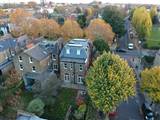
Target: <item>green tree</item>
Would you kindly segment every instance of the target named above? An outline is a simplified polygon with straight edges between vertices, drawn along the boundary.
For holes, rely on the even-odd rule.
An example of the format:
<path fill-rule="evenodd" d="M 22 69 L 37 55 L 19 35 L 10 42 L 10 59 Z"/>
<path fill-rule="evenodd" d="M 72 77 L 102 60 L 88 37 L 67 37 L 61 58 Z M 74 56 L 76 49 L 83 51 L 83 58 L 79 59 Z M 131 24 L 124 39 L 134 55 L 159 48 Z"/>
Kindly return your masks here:
<path fill-rule="evenodd" d="M 157 6 L 152 6 L 150 11 L 150 15 L 153 23 L 154 23 L 154 19 L 158 12 L 157 11 Z"/>
<path fill-rule="evenodd" d="M 105 7 L 102 13 L 102 18 L 108 23 L 112 26 L 113 32 L 116 32 L 114 33 L 118 34 L 119 37 L 123 36 L 125 33 L 124 23 L 125 13 L 123 10 L 116 7 L 112 7 L 114 6 L 110 7 Z"/>
<path fill-rule="evenodd" d="M 41 99 L 37 98 L 33 100 L 29 103 L 29 104 L 27 108 L 27 111 L 35 114 L 39 116 L 40 116 L 44 113 L 44 109 L 45 105 Z"/>
<path fill-rule="evenodd" d="M 135 84 L 136 82 L 133 71 L 128 65 L 127 62 L 122 59 L 117 55 L 109 53 L 104 52 L 101 56 L 97 58 L 97 59 L 93 64 L 93 65 L 89 70 L 87 74 L 86 79 L 87 89 L 93 103 L 98 109 L 106 113 L 113 111 L 121 102 L 128 100 L 128 97 L 131 96 L 135 95 Z"/>
<path fill-rule="evenodd" d="M 149 13 L 145 7 L 138 7 L 140 8 L 136 8 L 133 14 L 132 21 L 132 23 L 136 30 L 139 35 L 140 38 L 144 38 L 150 36 L 151 31 L 152 27 L 152 23 L 151 18 Z"/>
<path fill-rule="evenodd" d="M 146 92 L 148 95 L 154 102 L 159 103 L 160 103 L 160 66 L 158 67 L 154 67 L 150 69 L 144 69 L 146 70 L 142 71 L 141 76 L 142 80 L 141 85 L 142 91 Z"/>
<path fill-rule="evenodd" d="M 93 42 L 94 47 L 95 45 L 96 50 L 100 52 L 102 55 L 103 51 L 104 51 L 108 52 L 110 49 L 108 43 L 107 45 L 107 41 L 106 43 L 105 41 L 102 37 L 98 36 L 97 36 L 95 40 Z"/>
<path fill-rule="evenodd" d="M 84 14 L 80 14 L 79 16 L 78 14 L 78 18 L 77 21 L 82 29 L 83 28 L 86 26 L 86 16 Z"/>

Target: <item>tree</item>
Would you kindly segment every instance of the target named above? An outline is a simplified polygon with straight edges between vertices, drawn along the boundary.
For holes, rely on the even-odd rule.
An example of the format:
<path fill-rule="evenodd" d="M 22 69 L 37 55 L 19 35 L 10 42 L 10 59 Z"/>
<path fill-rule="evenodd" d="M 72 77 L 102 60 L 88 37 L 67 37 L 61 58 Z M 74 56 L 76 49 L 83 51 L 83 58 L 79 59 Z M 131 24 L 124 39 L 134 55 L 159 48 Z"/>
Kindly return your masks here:
<path fill-rule="evenodd" d="M 154 67 L 150 69 L 145 69 L 145 70 L 141 72 L 141 79 L 142 77 L 141 85 L 142 91 L 147 93 L 148 95 L 154 102 L 159 103 L 160 103 L 160 78 L 159 80 L 160 76 L 160 66 L 158 67 L 159 66 L 155 67 Z"/>
<path fill-rule="evenodd" d="M 102 37 L 110 46 L 112 44 L 113 40 L 115 34 L 112 32 L 112 28 L 109 24 L 105 23 L 106 22 L 100 19 L 93 19 L 90 23 L 88 27 L 87 27 L 85 31 L 86 37 L 92 40 L 95 40 L 97 36 L 98 36 Z"/>
<path fill-rule="evenodd" d="M 140 8 L 136 8 L 133 15 L 132 19 L 132 23 L 136 30 L 140 38 L 144 38 L 150 36 L 151 31 L 152 27 L 152 23 L 150 15 L 145 7 L 138 7 Z"/>
<path fill-rule="evenodd" d="M 119 37 L 123 36 L 125 33 L 124 22 L 125 14 L 124 10 L 120 9 L 116 7 L 112 7 L 114 6 L 110 7 L 105 7 L 102 13 L 102 18 L 108 23 L 112 26 L 113 32 L 116 32 L 114 33 L 118 34 Z"/>
<path fill-rule="evenodd" d="M 49 19 L 40 19 L 40 26 L 41 24 L 40 31 L 42 32 L 40 32 L 42 36 L 43 36 L 49 39 L 54 39 L 59 37 L 60 35 L 60 27 L 56 21 Z"/>
<path fill-rule="evenodd" d="M 84 14 L 79 14 L 81 15 L 78 15 L 77 21 L 82 29 L 83 28 L 86 26 L 86 18 Z"/>
<path fill-rule="evenodd" d="M 150 11 L 150 15 L 153 23 L 154 23 L 154 19 L 157 14 L 157 6 L 152 6 Z"/>
<path fill-rule="evenodd" d="M 70 19 L 66 20 L 64 24 L 61 28 L 62 36 L 67 40 L 71 38 L 77 38 L 75 37 L 79 38 L 83 37 L 83 30 L 82 30 L 77 22 L 73 20 L 68 20 Z"/>
<path fill-rule="evenodd" d="M 103 38 L 97 36 L 93 43 L 93 44 L 98 51 L 102 54 L 104 50 L 105 51 L 108 52 L 110 50 L 109 46 L 105 41 L 104 39 L 103 41 Z"/>
<path fill-rule="evenodd" d="M 0 17 L 6 15 L 5 11 L 2 9 L 0 9 Z"/>
<path fill-rule="evenodd" d="M 93 65 L 89 70 L 86 77 L 86 81 L 88 93 L 94 105 L 100 110 L 106 113 L 113 111 L 122 101 L 124 101 L 128 100 L 128 97 L 131 96 L 135 95 L 135 84 L 136 82 L 133 71 L 128 65 L 127 62 L 122 59 L 117 55 L 109 53 L 104 52 L 100 57 L 98 57 L 96 61 L 94 61 Z"/>
<path fill-rule="evenodd" d="M 33 1 L 29 1 L 27 5 L 29 8 L 35 8 L 37 4 L 37 3 Z"/>
<path fill-rule="evenodd" d="M 44 113 L 44 109 L 45 105 L 41 99 L 39 98 L 35 98 L 37 99 L 32 100 L 29 104 L 27 108 L 27 111 L 35 114 L 39 116 L 40 116 Z"/>
<path fill-rule="evenodd" d="M 10 20 L 11 22 L 14 26 L 11 32 L 13 36 L 17 37 L 24 34 L 28 31 L 29 21 L 28 23 L 30 16 L 31 18 L 31 14 L 25 11 L 24 9 L 19 8 L 17 9 L 12 13 L 10 15 Z"/>

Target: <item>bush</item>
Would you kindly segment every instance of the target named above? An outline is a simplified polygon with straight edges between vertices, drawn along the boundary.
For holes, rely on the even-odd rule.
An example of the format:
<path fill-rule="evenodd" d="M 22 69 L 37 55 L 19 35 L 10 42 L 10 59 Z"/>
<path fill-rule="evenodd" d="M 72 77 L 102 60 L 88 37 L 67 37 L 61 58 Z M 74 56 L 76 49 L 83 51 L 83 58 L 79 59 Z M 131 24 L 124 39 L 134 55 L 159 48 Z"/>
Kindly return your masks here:
<path fill-rule="evenodd" d="M 27 111 L 35 114 L 39 116 L 40 116 L 44 113 L 44 109 L 45 105 L 41 99 L 37 98 L 33 100 L 29 103 L 29 104 L 27 108 Z"/>
<path fill-rule="evenodd" d="M 148 63 L 151 63 L 152 64 L 155 58 L 156 57 L 150 56 L 144 56 L 144 60 Z"/>

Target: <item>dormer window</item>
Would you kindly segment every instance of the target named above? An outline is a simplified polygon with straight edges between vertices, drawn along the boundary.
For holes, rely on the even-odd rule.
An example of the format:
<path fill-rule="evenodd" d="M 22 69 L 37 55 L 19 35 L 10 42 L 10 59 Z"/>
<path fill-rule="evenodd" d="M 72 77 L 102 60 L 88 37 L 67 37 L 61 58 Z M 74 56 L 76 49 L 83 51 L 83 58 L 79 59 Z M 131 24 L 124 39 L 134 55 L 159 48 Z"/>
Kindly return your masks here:
<path fill-rule="evenodd" d="M 29 62 L 32 63 L 33 63 L 33 58 L 31 57 L 29 57 Z"/>
<path fill-rule="evenodd" d="M 66 50 L 67 55 L 68 54 L 70 54 L 70 49 L 68 47 Z"/>
<path fill-rule="evenodd" d="M 20 70 L 23 70 L 23 65 L 21 63 L 19 66 Z"/>
<path fill-rule="evenodd" d="M 32 68 L 32 72 L 36 72 L 36 67 L 34 65 Z"/>
<path fill-rule="evenodd" d="M 56 60 L 56 56 L 54 55 L 52 55 L 52 60 Z"/>
<path fill-rule="evenodd" d="M 22 56 L 19 56 L 19 62 L 22 62 Z"/>
<path fill-rule="evenodd" d="M 77 50 L 77 55 L 80 55 L 80 49 Z"/>

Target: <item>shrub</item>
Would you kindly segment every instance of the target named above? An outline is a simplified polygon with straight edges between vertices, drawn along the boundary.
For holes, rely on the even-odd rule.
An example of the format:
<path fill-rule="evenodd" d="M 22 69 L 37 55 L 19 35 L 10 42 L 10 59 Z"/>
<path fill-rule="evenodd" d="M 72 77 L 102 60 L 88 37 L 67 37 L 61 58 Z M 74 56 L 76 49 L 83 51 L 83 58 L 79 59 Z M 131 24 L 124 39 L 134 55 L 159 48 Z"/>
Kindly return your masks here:
<path fill-rule="evenodd" d="M 37 98 L 33 100 L 29 103 L 29 104 L 27 108 L 27 111 L 35 114 L 39 116 L 41 116 L 43 114 L 45 105 L 41 99 Z"/>

